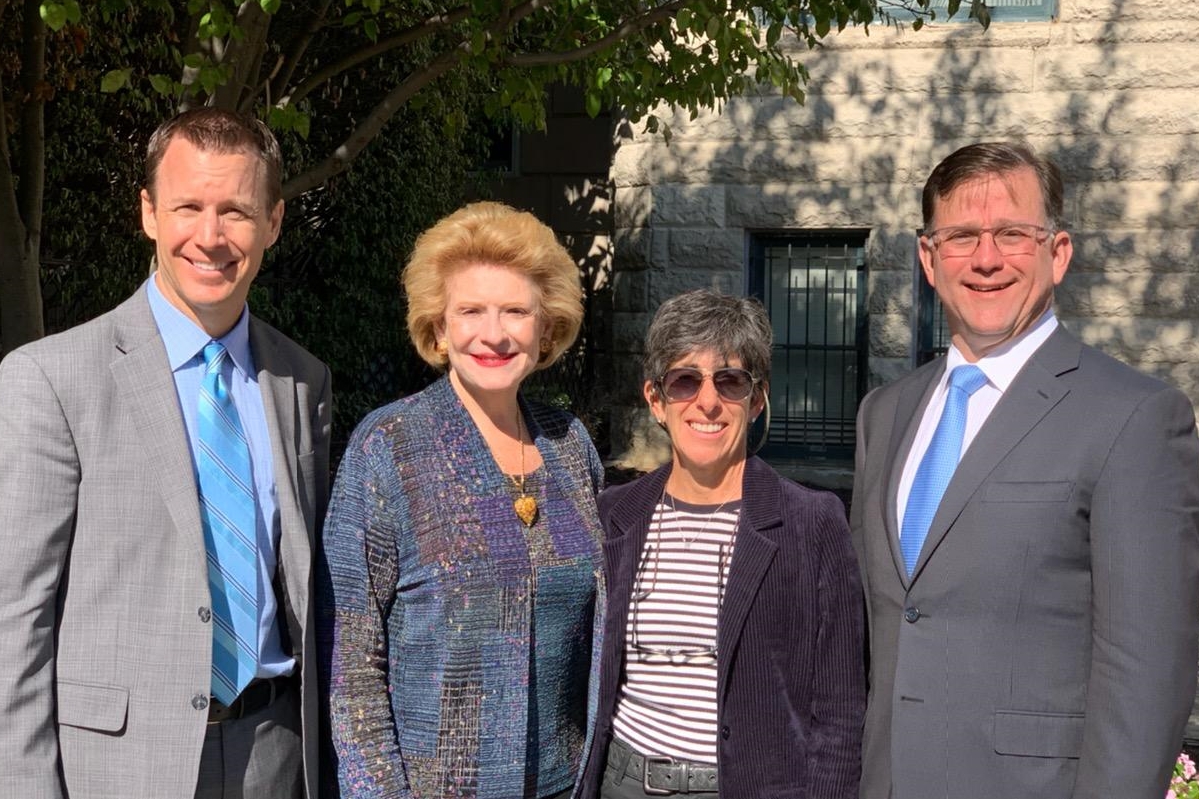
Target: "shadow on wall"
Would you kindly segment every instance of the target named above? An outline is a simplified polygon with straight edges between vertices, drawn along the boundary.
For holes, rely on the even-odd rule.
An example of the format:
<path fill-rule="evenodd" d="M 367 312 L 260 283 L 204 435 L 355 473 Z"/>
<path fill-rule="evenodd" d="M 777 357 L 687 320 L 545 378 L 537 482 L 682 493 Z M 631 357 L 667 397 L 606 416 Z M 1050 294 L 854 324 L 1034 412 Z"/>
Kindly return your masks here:
<path fill-rule="evenodd" d="M 981 140 L 1023 138 L 1062 166 L 1067 182 L 1066 214 L 1076 243 L 1075 261 L 1057 296 L 1059 317 L 1084 340 L 1199 397 L 1199 349 L 1192 309 L 1199 298 L 1199 130 L 1191 119 L 1199 87 L 1198 33 L 1180 37 L 1176 28 L 1137 18 L 1147 12 L 1133 0 L 1080 0 L 1066 5 L 1068 20 L 1051 23 L 995 23 L 986 34 L 971 25 L 940 24 L 916 33 L 877 32 L 869 39 L 850 31 L 816 52 L 800 54 L 812 74 L 806 107 L 775 95 L 729 101 L 722 112 L 689 120 L 685 112 L 661 112 L 675 134 L 670 146 L 626 123 L 617 128 L 621 141 L 614 158 L 615 220 L 611 371 L 614 438 L 623 446 L 661 443 L 641 416 L 639 358 L 643 330 L 661 300 L 690 288 L 713 285 L 731 292 L 744 291 L 747 232 L 838 228 L 869 229 L 867 297 L 873 386 L 910 369 L 916 232 L 920 225 L 919 190 L 935 163 L 958 146 Z"/>

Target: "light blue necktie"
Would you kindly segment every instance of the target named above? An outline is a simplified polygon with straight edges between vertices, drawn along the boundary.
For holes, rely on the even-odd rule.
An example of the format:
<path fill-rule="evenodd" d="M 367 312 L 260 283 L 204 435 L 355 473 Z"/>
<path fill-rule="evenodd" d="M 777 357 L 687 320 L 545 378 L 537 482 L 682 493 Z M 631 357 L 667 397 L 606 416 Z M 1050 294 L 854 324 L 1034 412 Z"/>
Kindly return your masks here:
<path fill-rule="evenodd" d="M 931 442 L 919 465 L 910 491 L 901 529 L 900 546 L 908 576 L 912 575 L 922 547 L 939 504 L 959 462 L 966 424 L 969 398 L 988 381 L 979 366 L 963 365 L 952 370 L 945 404 Z"/>
<path fill-rule="evenodd" d="M 206 547 L 213 622 L 212 695 L 223 704 L 230 705 L 255 675 L 257 656 L 258 618 L 256 516 L 251 463 L 248 444 L 228 387 L 220 371 L 229 354 L 221 343 L 211 342 L 202 351 L 206 369 L 200 390 L 196 461 L 200 501 L 200 512 Z"/>

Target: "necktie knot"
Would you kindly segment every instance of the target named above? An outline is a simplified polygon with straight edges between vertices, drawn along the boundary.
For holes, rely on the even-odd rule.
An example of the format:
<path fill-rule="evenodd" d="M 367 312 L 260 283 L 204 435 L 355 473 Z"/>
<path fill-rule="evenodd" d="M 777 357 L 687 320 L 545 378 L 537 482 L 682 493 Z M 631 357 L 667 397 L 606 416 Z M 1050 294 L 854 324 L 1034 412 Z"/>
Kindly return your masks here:
<path fill-rule="evenodd" d="M 216 341 L 211 341 L 204 347 L 202 355 L 205 365 L 206 373 L 219 372 L 220 368 L 227 355 L 227 351 L 223 344 Z"/>
<path fill-rule="evenodd" d="M 949 385 L 950 389 L 958 389 L 964 391 L 967 396 L 971 396 L 987 382 L 987 377 L 980 368 L 974 365 L 963 365 L 955 368 L 950 374 Z"/>

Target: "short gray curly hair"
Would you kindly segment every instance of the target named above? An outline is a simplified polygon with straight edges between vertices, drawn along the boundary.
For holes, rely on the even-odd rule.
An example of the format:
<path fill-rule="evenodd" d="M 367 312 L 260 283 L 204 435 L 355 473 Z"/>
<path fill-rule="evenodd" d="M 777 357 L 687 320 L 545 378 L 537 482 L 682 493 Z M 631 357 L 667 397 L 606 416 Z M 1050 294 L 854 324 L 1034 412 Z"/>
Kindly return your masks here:
<path fill-rule="evenodd" d="M 755 298 L 732 297 L 707 289 L 698 289 L 675 296 L 663 302 L 656 312 L 647 334 L 643 362 L 643 376 L 646 381 L 656 381 L 676 362 L 690 354 L 706 350 L 717 352 L 726 359 L 738 357 L 743 367 L 759 381 L 769 382 L 771 368 L 772 328 L 764 306 Z"/>

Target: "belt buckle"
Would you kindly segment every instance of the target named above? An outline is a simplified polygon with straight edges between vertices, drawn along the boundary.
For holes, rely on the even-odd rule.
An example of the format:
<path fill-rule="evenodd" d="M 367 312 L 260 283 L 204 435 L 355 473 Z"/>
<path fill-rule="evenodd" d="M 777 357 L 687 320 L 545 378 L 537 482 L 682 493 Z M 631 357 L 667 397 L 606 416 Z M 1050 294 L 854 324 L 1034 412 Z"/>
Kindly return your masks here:
<path fill-rule="evenodd" d="M 676 765 L 673 757 L 667 756 L 659 756 L 643 755 L 643 789 L 646 795 L 662 796 L 673 795 L 676 791 L 669 789 L 662 789 L 651 786 L 650 782 L 651 764 L 660 764 L 670 766 Z"/>
<path fill-rule="evenodd" d="M 207 721 L 207 726 L 218 725 L 230 718 L 230 711 L 229 707 L 210 696 L 209 699 L 209 717 Z M 216 708 L 214 703 L 220 704 L 220 708 Z"/>

